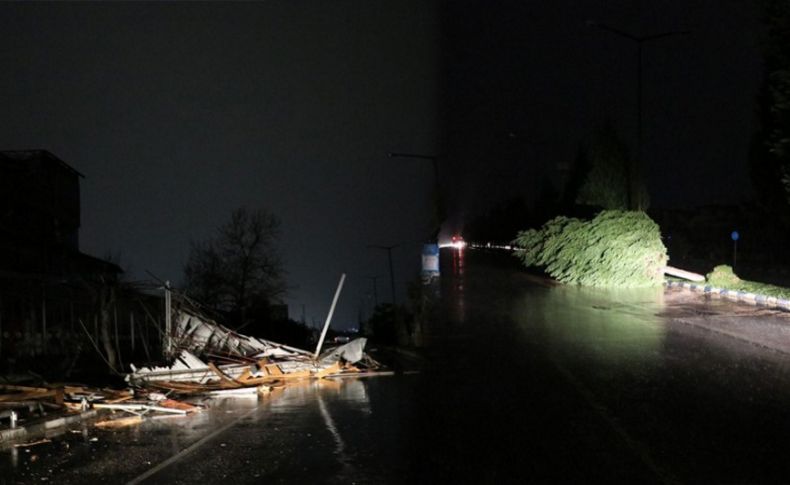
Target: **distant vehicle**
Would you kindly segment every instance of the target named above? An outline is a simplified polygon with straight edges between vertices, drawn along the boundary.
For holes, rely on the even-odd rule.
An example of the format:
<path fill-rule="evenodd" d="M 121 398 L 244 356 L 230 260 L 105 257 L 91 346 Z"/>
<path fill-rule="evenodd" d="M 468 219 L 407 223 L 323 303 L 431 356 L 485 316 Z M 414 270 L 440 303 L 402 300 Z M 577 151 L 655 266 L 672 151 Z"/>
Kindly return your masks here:
<path fill-rule="evenodd" d="M 449 241 L 445 240 L 439 244 L 439 248 L 453 248 L 461 250 L 467 247 L 467 243 L 462 236 L 456 234 L 456 235 L 452 236 Z"/>
<path fill-rule="evenodd" d="M 457 249 L 463 249 L 468 245 L 460 235 L 454 235 L 452 238 L 451 246 Z"/>

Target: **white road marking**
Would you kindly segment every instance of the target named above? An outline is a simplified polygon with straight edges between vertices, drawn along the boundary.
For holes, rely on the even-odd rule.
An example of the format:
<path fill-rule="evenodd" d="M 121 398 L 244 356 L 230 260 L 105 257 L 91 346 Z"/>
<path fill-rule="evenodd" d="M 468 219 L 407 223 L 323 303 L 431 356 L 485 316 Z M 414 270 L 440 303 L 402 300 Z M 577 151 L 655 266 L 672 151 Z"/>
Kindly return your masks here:
<path fill-rule="evenodd" d="M 226 431 L 235 425 L 240 421 L 250 416 L 259 411 L 258 406 L 248 412 L 243 414 L 236 419 L 208 434 L 194 443 L 135 478 L 126 483 L 129 485 L 135 485 L 141 483 L 155 474 L 183 458 L 197 449 L 204 444 L 220 434 Z"/>

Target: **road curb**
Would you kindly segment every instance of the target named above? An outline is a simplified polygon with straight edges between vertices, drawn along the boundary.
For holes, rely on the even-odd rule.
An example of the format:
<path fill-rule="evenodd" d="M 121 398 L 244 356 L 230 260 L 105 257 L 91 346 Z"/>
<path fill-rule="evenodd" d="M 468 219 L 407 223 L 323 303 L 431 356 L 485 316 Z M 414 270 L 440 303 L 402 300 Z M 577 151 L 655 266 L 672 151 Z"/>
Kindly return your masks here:
<path fill-rule="evenodd" d="M 707 285 L 694 283 L 673 281 L 665 281 L 665 285 L 669 288 L 682 288 L 706 294 L 717 294 L 722 297 L 732 300 L 743 302 L 759 306 L 781 308 L 786 310 L 790 310 L 790 300 L 759 294 L 741 291 L 723 289 Z"/>
<path fill-rule="evenodd" d="M 99 411 L 95 410 L 90 410 L 77 414 L 57 417 L 25 426 L 20 426 L 10 429 L 0 430 L 0 444 L 32 438 L 44 435 L 46 432 L 97 417 Z"/>

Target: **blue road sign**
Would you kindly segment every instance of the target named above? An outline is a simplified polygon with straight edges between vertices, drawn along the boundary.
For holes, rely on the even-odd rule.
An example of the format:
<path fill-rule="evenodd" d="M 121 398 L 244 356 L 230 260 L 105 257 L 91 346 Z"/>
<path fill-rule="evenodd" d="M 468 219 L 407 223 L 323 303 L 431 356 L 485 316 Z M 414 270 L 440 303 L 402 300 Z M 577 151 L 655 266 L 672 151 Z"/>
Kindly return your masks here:
<path fill-rule="evenodd" d="M 422 251 L 422 272 L 423 278 L 431 279 L 431 278 L 439 276 L 439 249 L 438 244 L 424 244 Z"/>

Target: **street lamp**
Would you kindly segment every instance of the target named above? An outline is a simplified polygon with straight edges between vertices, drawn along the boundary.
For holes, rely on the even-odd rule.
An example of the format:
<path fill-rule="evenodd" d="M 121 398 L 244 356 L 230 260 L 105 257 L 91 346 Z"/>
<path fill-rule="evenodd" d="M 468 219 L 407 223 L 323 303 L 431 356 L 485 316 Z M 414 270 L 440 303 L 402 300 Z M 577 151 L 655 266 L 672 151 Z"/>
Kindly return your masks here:
<path fill-rule="evenodd" d="M 626 177 L 629 185 L 628 189 L 627 198 L 629 209 L 635 209 L 638 199 L 636 179 L 638 165 L 641 161 L 642 153 L 642 50 L 643 43 L 676 35 L 685 35 L 691 33 L 688 31 L 673 31 L 645 36 L 638 36 L 617 28 L 589 19 L 586 23 L 588 27 L 595 27 L 636 43 L 638 55 L 637 68 L 637 156 L 634 161 L 626 165 Z"/>

